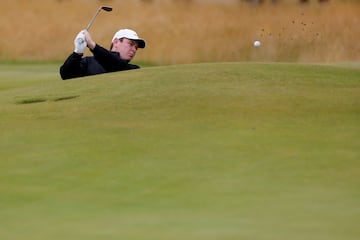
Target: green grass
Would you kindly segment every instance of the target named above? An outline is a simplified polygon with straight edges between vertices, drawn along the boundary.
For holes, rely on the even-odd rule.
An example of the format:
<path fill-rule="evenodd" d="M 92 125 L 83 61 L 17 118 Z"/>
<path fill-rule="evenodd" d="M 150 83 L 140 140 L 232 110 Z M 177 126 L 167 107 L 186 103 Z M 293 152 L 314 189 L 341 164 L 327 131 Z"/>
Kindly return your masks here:
<path fill-rule="evenodd" d="M 57 64 L 0 64 L 0 155 L 0 240 L 26 239 L 30 240 L 53 239 L 129 239 L 174 240 L 193 239 L 310 240 L 356 240 L 360 235 L 358 224 L 360 216 L 360 69 L 352 67 L 308 65 L 277 63 L 231 63 L 186 65 L 163 67 L 150 67 L 139 70 L 101 75 L 61 82 Z"/>

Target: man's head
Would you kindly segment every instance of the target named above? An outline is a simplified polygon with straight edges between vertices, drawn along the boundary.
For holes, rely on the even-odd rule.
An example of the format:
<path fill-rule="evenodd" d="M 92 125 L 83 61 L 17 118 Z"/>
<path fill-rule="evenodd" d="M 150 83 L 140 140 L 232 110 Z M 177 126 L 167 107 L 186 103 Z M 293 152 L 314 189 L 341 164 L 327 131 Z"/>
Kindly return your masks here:
<path fill-rule="evenodd" d="M 141 38 L 139 38 L 136 32 L 132 30 L 128 29 L 122 29 L 115 33 L 115 34 L 112 40 L 112 44 L 111 45 L 110 50 L 119 53 L 122 59 L 130 61 L 131 60 L 135 57 L 138 48 L 145 48 L 146 44 L 145 40 Z"/>

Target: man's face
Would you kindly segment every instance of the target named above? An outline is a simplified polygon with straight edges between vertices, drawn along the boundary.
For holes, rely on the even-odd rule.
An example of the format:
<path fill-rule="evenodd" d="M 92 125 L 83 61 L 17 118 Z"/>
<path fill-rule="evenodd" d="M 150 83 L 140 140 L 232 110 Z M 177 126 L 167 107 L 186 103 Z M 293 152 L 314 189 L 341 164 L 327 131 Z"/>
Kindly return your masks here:
<path fill-rule="evenodd" d="M 136 41 L 125 38 L 121 39 L 115 39 L 113 43 L 113 46 L 112 51 L 118 52 L 123 60 L 128 60 L 128 61 L 132 60 L 135 56 L 138 48 L 138 44 Z"/>

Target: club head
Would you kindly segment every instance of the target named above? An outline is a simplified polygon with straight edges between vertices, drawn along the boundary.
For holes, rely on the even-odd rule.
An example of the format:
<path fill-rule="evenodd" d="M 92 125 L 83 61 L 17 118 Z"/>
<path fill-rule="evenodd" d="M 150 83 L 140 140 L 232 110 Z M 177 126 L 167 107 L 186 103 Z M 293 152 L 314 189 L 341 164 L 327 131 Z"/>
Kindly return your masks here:
<path fill-rule="evenodd" d="M 112 11 L 113 8 L 109 6 L 102 6 L 101 9 L 108 12 Z"/>
<path fill-rule="evenodd" d="M 112 7 L 108 6 L 102 6 L 98 8 L 95 14 L 90 21 L 86 28 L 86 30 L 89 30 L 95 19 L 102 9 L 103 10 L 108 12 L 112 11 Z"/>

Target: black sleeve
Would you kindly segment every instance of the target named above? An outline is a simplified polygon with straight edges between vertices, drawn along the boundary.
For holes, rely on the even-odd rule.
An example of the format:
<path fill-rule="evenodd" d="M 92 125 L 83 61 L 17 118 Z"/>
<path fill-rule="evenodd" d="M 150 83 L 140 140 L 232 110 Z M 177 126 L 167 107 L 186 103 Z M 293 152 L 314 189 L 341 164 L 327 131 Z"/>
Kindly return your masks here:
<path fill-rule="evenodd" d="M 84 76 L 84 75 L 86 71 L 86 66 L 81 62 L 82 58 L 82 55 L 77 54 L 74 52 L 68 57 L 64 63 L 60 68 L 60 74 L 62 79 L 64 80 L 72 78 L 80 77 Z"/>
<path fill-rule="evenodd" d="M 104 69 L 108 72 L 112 72 L 126 70 L 135 69 L 139 68 L 139 66 L 131 64 L 129 64 L 129 61 L 121 59 L 119 53 L 115 52 L 112 52 L 98 45 L 97 44 L 93 50 L 91 50 L 95 58 Z"/>

